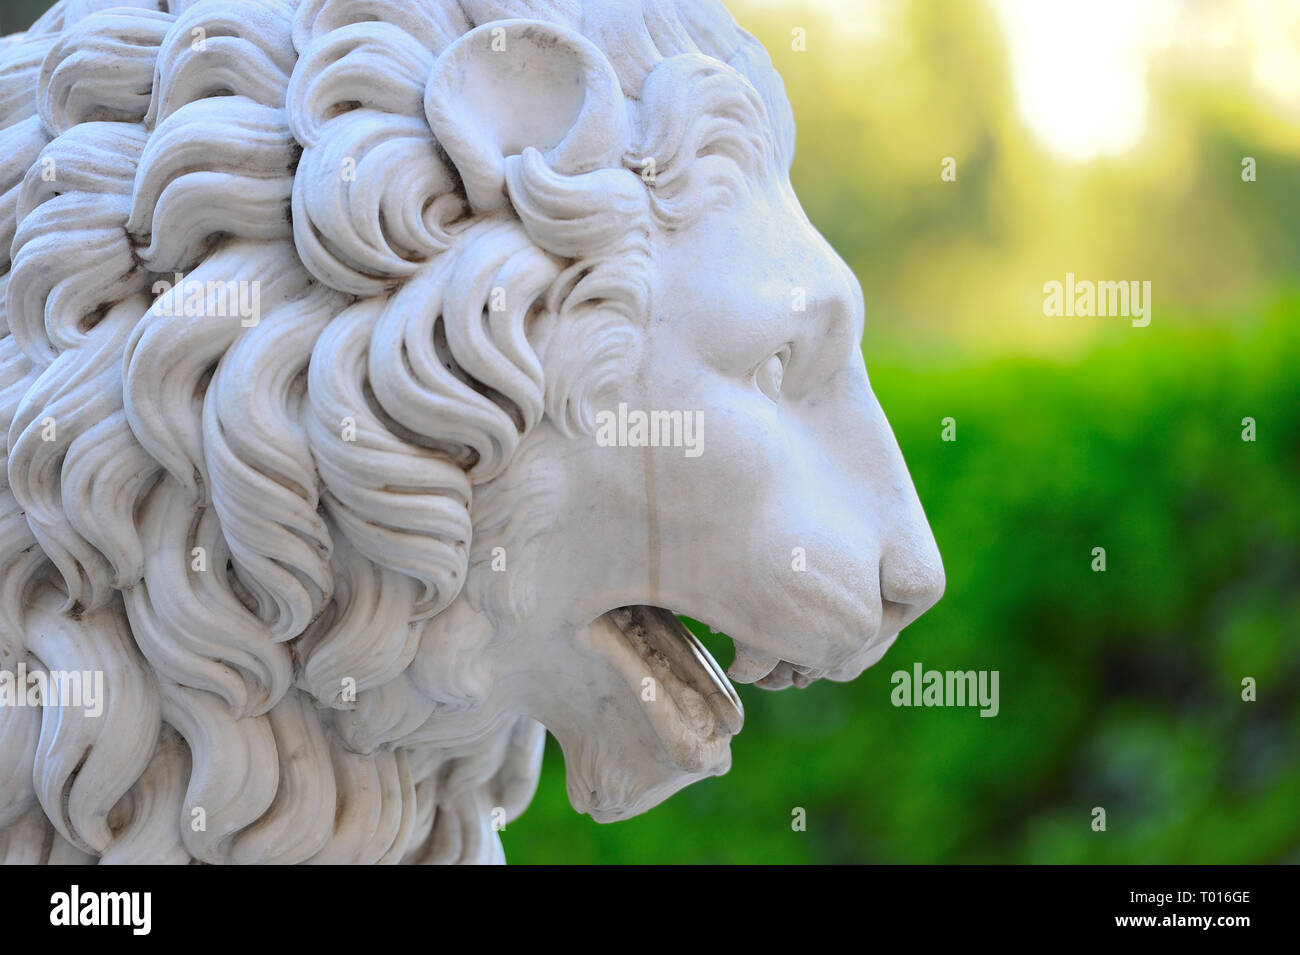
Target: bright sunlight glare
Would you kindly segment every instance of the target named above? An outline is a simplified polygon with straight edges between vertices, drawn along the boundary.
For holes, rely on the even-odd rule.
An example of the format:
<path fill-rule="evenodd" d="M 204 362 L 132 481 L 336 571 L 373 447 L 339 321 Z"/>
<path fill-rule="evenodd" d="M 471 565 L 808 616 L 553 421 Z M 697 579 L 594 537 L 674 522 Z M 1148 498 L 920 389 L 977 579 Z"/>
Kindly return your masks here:
<path fill-rule="evenodd" d="M 1174 4 L 1163 0 L 1007 0 L 994 0 L 1008 43 L 1018 105 L 1029 127 L 1051 150 L 1068 159 L 1081 161 L 1125 152 L 1137 143 L 1145 127 L 1148 98 L 1145 75 L 1147 55 L 1159 37 L 1167 37 L 1176 12 Z"/>

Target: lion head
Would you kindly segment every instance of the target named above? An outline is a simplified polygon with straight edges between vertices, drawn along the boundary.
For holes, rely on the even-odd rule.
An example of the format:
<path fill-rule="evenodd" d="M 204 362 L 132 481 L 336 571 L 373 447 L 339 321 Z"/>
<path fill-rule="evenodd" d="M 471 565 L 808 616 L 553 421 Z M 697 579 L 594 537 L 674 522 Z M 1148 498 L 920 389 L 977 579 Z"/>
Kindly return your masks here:
<path fill-rule="evenodd" d="M 789 183 L 795 131 L 782 85 L 761 46 L 710 0 L 66 0 L 0 50 L 0 424 L 0 664 L 0 856 L 10 861 L 295 862 L 493 861 L 502 856 L 495 830 L 524 810 L 535 788 L 545 726 L 563 746 L 572 803 L 602 821 L 642 812 L 692 780 L 725 772 L 744 715 L 735 689 L 675 614 L 694 616 L 736 640 L 731 679 L 773 689 L 856 677 L 943 591 L 941 559 L 861 358 L 863 296 L 851 272 L 806 219 Z"/>

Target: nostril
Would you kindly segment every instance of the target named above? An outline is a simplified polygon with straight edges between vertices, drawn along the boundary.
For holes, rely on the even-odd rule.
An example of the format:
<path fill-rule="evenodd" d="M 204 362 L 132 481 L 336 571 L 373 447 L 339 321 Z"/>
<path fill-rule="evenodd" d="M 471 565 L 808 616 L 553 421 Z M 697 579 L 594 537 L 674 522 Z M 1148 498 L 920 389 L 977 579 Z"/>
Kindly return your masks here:
<path fill-rule="evenodd" d="M 879 633 L 883 636 L 897 633 L 919 616 L 919 612 L 910 604 L 897 602 L 883 597 L 881 601 L 882 609 Z"/>

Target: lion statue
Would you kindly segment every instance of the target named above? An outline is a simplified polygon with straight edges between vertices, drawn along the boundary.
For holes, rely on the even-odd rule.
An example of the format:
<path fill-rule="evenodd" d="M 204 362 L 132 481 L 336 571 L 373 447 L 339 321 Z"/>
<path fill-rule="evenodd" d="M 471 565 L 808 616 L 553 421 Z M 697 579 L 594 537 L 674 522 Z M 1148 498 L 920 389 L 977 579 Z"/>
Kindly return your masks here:
<path fill-rule="evenodd" d="M 943 565 L 893 435 L 872 392 L 860 352 L 864 303 L 854 275 L 808 222 L 789 184 L 795 129 L 783 86 L 763 48 L 714 0 L 64 0 L 0 48 L 0 454 L 0 859 L 22 863 L 360 863 L 504 861 L 498 830 L 523 811 L 535 791 L 546 730 L 562 747 L 572 805 L 604 822 L 643 812 L 694 780 L 726 772 L 744 713 L 731 681 L 676 616 L 688 615 L 736 641 L 730 679 L 771 689 L 857 677 L 943 592 Z"/>

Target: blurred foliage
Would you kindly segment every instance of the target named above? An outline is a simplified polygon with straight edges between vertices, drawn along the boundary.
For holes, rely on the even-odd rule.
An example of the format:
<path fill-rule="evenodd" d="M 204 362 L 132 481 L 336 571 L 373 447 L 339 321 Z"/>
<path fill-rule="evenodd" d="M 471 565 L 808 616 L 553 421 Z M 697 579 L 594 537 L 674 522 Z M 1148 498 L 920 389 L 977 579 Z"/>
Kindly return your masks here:
<path fill-rule="evenodd" d="M 795 4 L 731 5 L 742 23 L 765 43 L 785 80 L 800 132 L 793 179 L 811 219 L 857 272 L 869 305 L 864 348 L 874 387 L 894 428 L 946 561 L 947 595 L 859 680 L 773 694 L 742 686 L 747 716 L 729 775 L 691 786 L 644 816 L 607 827 L 575 814 L 566 801 L 561 753 L 551 743 L 535 804 L 502 835 L 511 862 L 924 862 L 1143 863 L 1300 862 L 1300 204 L 1300 126 L 1253 93 L 1234 67 L 1174 54 L 1151 63 L 1149 124 L 1141 144 L 1124 156 L 1074 165 L 1053 158 L 1020 122 L 998 22 L 984 4 L 970 0 L 883 1 L 877 31 L 849 31 L 838 19 Z M 1044 318 L 1041 285 L 1072 271 L 1081 278 L 1151 280 L 1153 324 L 1140 330 L 1122 318 Z M 999 670 L 1002 712 L 990 719 L 969 708 L 893 708 L 890 675 L 919 661 L 928 668 Z M 1258 182 L 1241 181 L 1241 158 L 1257 158 Z M 957 182 L 940 181 L 942 157 L 957 158 Z M 957 441 L 940 441 L 941 419 L 956 418 Z M 1107 548 L 1107 572 L 1090 570 L 1095 546 Z M 1094 806 L 1107 809 L 1107 832 L 1091 831 Z M 807 810 L 807 832 L 791 831 L 793 808 Z M 1259 700 L 1243 702 L 1241 680 L 1255 678 Z M 793 28 L 806 29 L 808 52 L 792 51 Z M 1257 442 L 1242 441 L 1242 420 L 1257 419 Z M 725 665 L 728 642 L 701 636 Z"/>
<path fill-rule="evenodd" d="M 49 0 L 1 0 L 0 5 L 0 36 L 24 31 L 53 4 Z"/>
<path fill-rule="evenodd" d="M 864 37 L 839 25 L 837 18 L 792 4 L 752 9 L 732 3 L 742 23 L 764 42 L 785 82 L 798 126 L 798 149 L 791 177 L 809 216 L 856 272 L 867 294 L 869 346 L 939 352 L 1080 347 L 1105 327 L 1104 321 L 1043 322 L 1041 285 L 1072 271 L 1081 278 L 1150 279 L 1164 322 L 1182 320 L 1208 305 L 1232 305 L 1282 277 L 1300 276 L 1300 119 L 1262 98 L 1249 86 L 1247 66 L 1230 58 L 1216 68 L 1202 55 L 1175 51 L 1151 58 L 1148 130 L 1136 149 L 1122 156 L 1079 165 L 1057 159 L 1027 130 L 1018 113 L 999 22 L 982 0 L 850 0 L 839 6 L 874 10 L 879 34 Z M 1258 181 L 1242 182 L 1241 159 L 1249 155 L 1258 161 Z M 957 181 L 940 181 L 943 157 L 957 160 Z M 808 51 L 791 50 L 794 27 L 806 30 Z"/>

